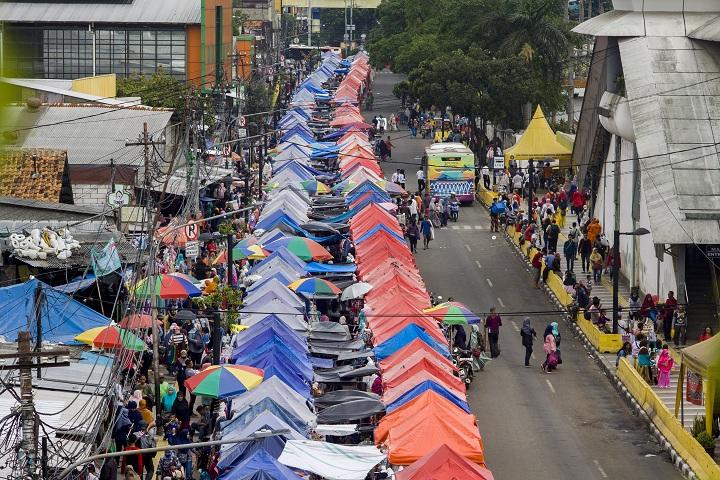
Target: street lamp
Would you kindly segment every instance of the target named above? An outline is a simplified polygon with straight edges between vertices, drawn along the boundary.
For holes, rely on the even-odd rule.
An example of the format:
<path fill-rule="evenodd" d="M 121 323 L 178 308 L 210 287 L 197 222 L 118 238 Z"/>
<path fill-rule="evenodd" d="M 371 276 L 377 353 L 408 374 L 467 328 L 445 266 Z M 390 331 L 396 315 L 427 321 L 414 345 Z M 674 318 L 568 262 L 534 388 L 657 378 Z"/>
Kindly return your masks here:
<path fill-rule="evenodd" d="M 619 327 L 619 276 L 620 272 L 619 265 L 619 243 L 621 235 L 630 236 L 641 236 L 649 234 L 649 230 L 643 227 L 640 227 L 631 232 L 620 232 L 618 229 L 614 230 L 613 259 L 613 263 L 612 270 L 613 274 L 612 297 L 613 318 L 612 321 L 612 333 L 617 335 Z"/>

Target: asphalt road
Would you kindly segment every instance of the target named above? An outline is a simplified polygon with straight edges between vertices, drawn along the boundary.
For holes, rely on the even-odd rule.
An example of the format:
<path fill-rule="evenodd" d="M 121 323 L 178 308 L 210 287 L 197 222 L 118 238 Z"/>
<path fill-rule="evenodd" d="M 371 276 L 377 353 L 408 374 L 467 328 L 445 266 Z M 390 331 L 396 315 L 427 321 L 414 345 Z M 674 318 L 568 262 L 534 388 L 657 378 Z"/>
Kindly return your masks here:
<path fill-rule="evenodd" d="M 417 260 L 427 287 L 437 295 L 452 296 L 478 312 L 487 312 L 491 306 L 496 306 L 503 319 L 500 341 L 501 355 L 476 376 L 468 391 L 468 400 L 478 419 L 479 428 L 484 440 L 487 463 L 497 479 L 681 479 L 668 457 L 650 435 L 645 424 L 634 417 L 597 366 L 558 315 L 544 293 L 533 288 L 530 275 L 523 261 L 515 255 L 502 236 L 490 232 L 488 214 L 478 203 L 461 209 L 459 221 L 446 229 L 438 230 L 429 250 L 418 249 Z M 538 366 L 544 357 L 541 340 L 536 341 L 532 368 L 523 368 L 524 350 L 520 343 L 519 329 L 525 312 L 544 312 L 529 315 L 540 338 L 548 322 L 559 321 L 562 338 L 561 347 L 564 363 L 553 374 L 544 374 Z M 406 129 L 390 133 L 394 144 L 392 161 L 382 165 L 387 178 L 398 168 L 405 168 L 408 189 L 415 190 L 418 161 L 428 141 L 410 138 Z M 387 114 L 400 109 L 399 102 L 392 97 L 392 86 L 403 77 L 381 71 L 374 77 L 375 110 L 365 113 L 368 119 L 379 113 Z"/>

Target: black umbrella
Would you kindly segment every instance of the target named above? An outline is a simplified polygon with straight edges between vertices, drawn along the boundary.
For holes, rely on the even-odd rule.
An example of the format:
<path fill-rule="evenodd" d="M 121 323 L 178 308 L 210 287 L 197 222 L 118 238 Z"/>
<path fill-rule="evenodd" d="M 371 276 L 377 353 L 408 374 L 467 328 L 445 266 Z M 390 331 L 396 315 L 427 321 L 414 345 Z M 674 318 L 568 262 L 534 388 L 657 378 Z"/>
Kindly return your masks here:
<path fill-rule="evenodd" d="M 364 399 L 352 400 L 326 408 L 317 415 L 317 424 L 324 424 L 335 423 L 339 421 L 353 421 L 370 417 L 377 414 L 385 411 L 385 407 L 381 401 L 377 399 L 366 398 Z"/>
<path fill-rule="evenodd" d="M 373 393 L 359 390 L 335 390 L 315 399 L 315 406 L 327 407 L 345 402 L 366 399 L 380 400 L 379 396 Z"/>
<path fill-rule="evenodd" d="M 374 366 L 365 366 L 350 371 L 339 374 L 340 378 L 344 380 L 354 378 L 367 376 L 379 373 L 378 367 Z"/>
<path fill-rule="evenodd" d="M 190 310 L 180 310 L 175 316 L 175 320 L 178 321 L 184 322 L 185 321 L 193 321 L 198 317 L 195 313 Z"/>
<path fill-rule="evenodd" d="M 224 236 L 218 232 L 203 232 L 198 236 L 198 240 L 201 241 L 209 241 L 214 239 L 218 239 Z"/>
<path fill-rule="evenodd" d="M 340 235 L 340 232 L 328 224 L 321 222 L 313 221 L 299 225 L 305 230 L 314 233 L 330 233 L 336 235 Z"/>

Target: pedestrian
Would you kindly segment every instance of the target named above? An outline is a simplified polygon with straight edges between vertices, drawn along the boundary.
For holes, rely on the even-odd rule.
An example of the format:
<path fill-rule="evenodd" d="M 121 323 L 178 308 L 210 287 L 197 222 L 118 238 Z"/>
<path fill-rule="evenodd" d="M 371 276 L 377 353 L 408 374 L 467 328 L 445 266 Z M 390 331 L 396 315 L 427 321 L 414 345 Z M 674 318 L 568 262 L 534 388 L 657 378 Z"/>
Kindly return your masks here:
<path fill-rule="evenodd" d="M 709 339 L 713 336 L 713 332 L 711 327 L 710 326 L 706 326 L 702 333 L 699 337 L 698 341 L 701 342 L 705 341 Z"/>
<path fill-rule="evenodd" d="M 495 358 L 500 355 L 499 342 L 499 333 L 502 322 L 500 315 L 497 314 L 495 307 L 490 307 L 490 314 L 486 317 L 484 325 L 487 333 L 490 346 L 491 357 Z"/>
<path fill-rule="evenodd" d="M 563 252 L 565 256 L 566 262 L 566 270 L 572 272 L 574 269 L 574 262 L 576 257 L 578 245 L 576 241 L 574 235 L 570 234 L 565 242 L 563 246 Z"/>
<path fill-rule="evenodd" d="M 426 187 L 425 173 L 422 167 L 420 167 L 416 173 L 417 182 L 418 190 L 418 195 L 422 194 Z"/>
<path fill-rule="evenodd" d="M 623 358 L 632 357 L 632 346 L 630 342 L 626 341 L 623 344 L 623 345 L 616 355 L 616 369 L 619 365 L 620 359 Z"/>
<path fill-rule="evenodd" d="M 603 264 L 603 257 L 599 252 L 597 248 L 593 248 L 592 252 L 589 258 L 591 264 L 593 275 L 593 281 L 598 284 L 601 280 Z"/>
<path fill-rule="evenodd" d="M 117 461 L 115 457 L 106 457 L 100 471 L 99 476 L 99 480 L 117 480 L 118 470 L 118 466 Z M 104 447 L 101 447 L 98 451 L 99 454 L 103 454 L 107 452 Z"/>
<path fill-rule="evenodd" d="M 490 190 L 491 185 L 490 174 L 488 165 L 483 165 L 481 172 L 484 187 L 486 190 Z"/>
<path fill-rule="evenodd" d="M 525 348 L 525 353 L 524 366 L 529 368 L 530 364 L 530 360 L 533 350 L 533 341 L 536 336 L 536 332 L 531 325 L 531 321 L 529 317 L 524 317 L 523 324 L 520 333 L 522 341 L 522 344 Z"/>
<path fill-rule="evenodd" d="M 406 183 L 406 178 L 404 169 L 400 169 L 402 170 L 399 170 L 398 178 L 398 182 L 397 183 L 404 189 L 405 189 Z"/>
<path fill-rule="evenodd" d="M 558 364 L 557 349 L 557 345 L 555 337 L 551 330 L 546 329 L 544 337 L 544 343 L 543 347 L 546 355 L 546 360 L 542 363 L 541 368 L 545 373 L 549 373 L 556 368 Z"/>
<path fill-rule="evenodd" d="M 581 264 L 581 269 L 583 273 L 590 273 L 590 258 L 592 251 L 592 245 L 587 236 L 583 236 L 578 243 L 578 253 L 580 254 Z"/>
<path fill-rule="evenodd" d="M 125 469 L 125 473 L 124 478 L 126 480 L 141 480 L 137 473 L 132 465 L 127 465 Z"/>
<path fill-rule="evenodd" d="M 473 371 L 478 371 L 482 369 L 482 365 L 480 361 L 480 354 L 485 351 L 485 338 L 481 331 L 481 327 L 477 324 L 472 324 L 471 327 L 470 340 L 470 344 L 469 346 L 472 353 L 472 367 Z"/>
<path fill-rule="evenodd" d="M 590 222 L 587 227 L 587 236 L 592 245 L 596 242 L 594 241 L 599 238 L 602 228 L 597 218 L 592 218 Z"/>
<path fill-rule="evenodd" d="M 429 219 L 426 216 L 422 221 L 420 227 L 423 237 L 424 245 L 424 249 L 428 249 L 430 242 L 433 238 L 434 231 L 433 226 Z"/>
<path fill-rule="evenodd" d="M 412 253 L 417 253 L 417 245 L 420 232 L 416 221 L 412 217 L 410 223 L 407 229 L 406 233 L 410 245 L 410 249 Z"/>
<path fill-rule="evenodd" d="M 545 231 L 546 233 L 548 251 L 552 251 L 553 252 L 557 251 L 557 244 L 560 232 L 560 228 L 557 224 L 556 218 L 552 218 L 551 223 L 547 227 Z"/>
<path fill-rule="evenodd" d="M 172 407 L 171 411 L 178 419 L 181 423 L 180 424 L 181 428 L 185 428 L 189 429 L 190 423 L 191 412 L 188 401 L 185 398 L 185 394 L 181 391 L 179 391 L 175 400 Z"/>
<path fill-rule="evenodd" d="M 657 384 L 658 388 L 666 389 L 670 387 L 670 373 L 672 370 L 675 362 L 669 352 L 668 345 L 664 343 L 657 360 L 658 376 L 658 380 Z"/>
<path fill-rule="evenodd" d="M 664 302 L 663 309 L 663 332 L 665 341 L 669 342 L 671 338 L 672 322 L 673 317 L 678 305 L 677 299 L 674 296 L 674 291 L 668 291 L 668 295 Z"/>
<path fill-rule="evenodd" d="M 673 341 L 676 347 L 682 345 L 684 346 L 687 341 L 687 315 L 685 312 L 685 305 L 679 305 L 673 316 L 673 324 L 672 328 L 673 334 Z"/>
<path fill-rule="evenodd" d="M 388 159 L 392 159 L 392 150 L 393 146 L 390 135 L 388 136 L 384 143 L 385 143 L 387 155 Z"/>
<path fill-rule="evenodd" d="M 541 251 L 536 251 L 532 259 L 531 263 L 534 270 L 534 285 L 536 289 L 539 288 L 539 284 L 541 273 L 541 271 L 543 264 L 542 262 L 544 254 L 546 253 L 546 248 Z"/>

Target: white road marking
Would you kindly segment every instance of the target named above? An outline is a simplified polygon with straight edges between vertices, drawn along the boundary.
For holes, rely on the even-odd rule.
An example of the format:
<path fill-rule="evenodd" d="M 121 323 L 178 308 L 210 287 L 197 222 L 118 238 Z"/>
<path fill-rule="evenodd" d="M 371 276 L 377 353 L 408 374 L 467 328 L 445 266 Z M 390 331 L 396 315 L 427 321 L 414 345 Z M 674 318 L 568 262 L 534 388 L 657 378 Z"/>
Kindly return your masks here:
<path fill-rule="evenodd" d="M 516 332 L 519 332 L 520 330 L 518 326 L 515 321 L 512 321 L 511 319 L 511 323 L 513 327 Z"/>
<path fill-rule="evenodd" d="M 603 478 L 608 478 L 608 476 L 604 470 L 601 466 L 598 460 L 593 460 L 593 461 L 597 468 Z"/>
<path fill-rule="evenodd" d="M 493 284 L 489 278 L 486 279 L 486 280 L 490 287 L 493 287 Z"/>
<path fill-rule="evenodd" d="M 504 303 L 500 297 L 498 297 L 497 300 L 501 307 L 504 308 L 505 308 L 505 304 Z"/>
<path fill-rule="evenodd" d="M 453 225 L 452 224 L 451 229 L 456 230 L 458 230 L 460 227 L 457 225 Z"/>
<path fill-rule="evenodd" d="M 476 230 L 481 230 L 484 228 L 480 225 L 475 225 L 474 228 Z"/>
<path fill-rule="evenodd" d="M 477 259 L 475 262 L 478 268 L 482 268 L 482 267 L 479 261 Z"/>
<path fill-rule="evenodd" d="M 468 252 L 471 252 L 471 247 L 469 245 L 465 244 L 465 247 Z"/>
<path fill-rule="evenodd" d="M 553 385 L 552 384 L 549 379 L 546 379 L 546 382 L 552 393 L 555 394 L 556 392 Z"/>
<path fill-rule="evenodd" d="M 469 225 L 464 225 L 462 226 L 464 230 L 469 230 L 473 228 Z"/>

